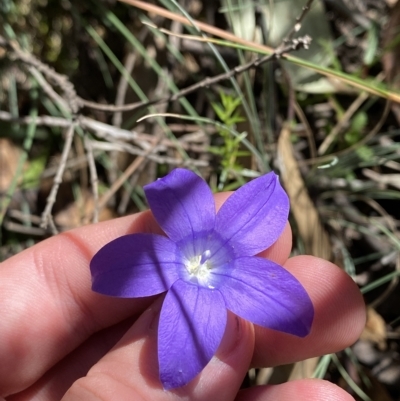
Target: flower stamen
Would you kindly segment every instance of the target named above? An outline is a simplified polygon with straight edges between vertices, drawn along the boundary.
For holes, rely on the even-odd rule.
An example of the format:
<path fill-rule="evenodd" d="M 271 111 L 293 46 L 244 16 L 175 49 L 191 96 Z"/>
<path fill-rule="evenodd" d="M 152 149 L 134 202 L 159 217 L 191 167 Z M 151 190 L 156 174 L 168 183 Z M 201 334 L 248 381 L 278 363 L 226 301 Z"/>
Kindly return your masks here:
<path fill-rule="evenodd" d="M 210 261 L 211 251 L 207 250 L 201 254 L 191 258 L 186 261 L 185 266 L 191 277 L 198 280 L 198 281 L 202 281 L 206 279 L 209 275 L 213 267 Z"/>

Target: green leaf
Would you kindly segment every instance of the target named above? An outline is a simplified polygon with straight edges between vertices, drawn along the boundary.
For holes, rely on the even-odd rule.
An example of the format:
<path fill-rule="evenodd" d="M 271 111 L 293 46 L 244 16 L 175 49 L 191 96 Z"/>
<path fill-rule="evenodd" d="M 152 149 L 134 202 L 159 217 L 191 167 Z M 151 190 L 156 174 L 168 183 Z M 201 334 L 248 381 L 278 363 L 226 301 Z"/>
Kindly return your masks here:
<path fill-rule="evenodd" d="M 363 145 L 356 149 L 356 153 L 363 161 L 367 161 L 372 159 L 371 158 L 374 156 L 374 153 L 372 149 L 365 145 Z"/>
<path fill-rule="evenodd" d="M 47 157 L 44 155 L 30 161 L 29 166 L 23 174 L 23 179 L 22 184 L 23 188 L 28 189 L 34 188 L 38 186 L 41 176 L 45 168 Z"/>

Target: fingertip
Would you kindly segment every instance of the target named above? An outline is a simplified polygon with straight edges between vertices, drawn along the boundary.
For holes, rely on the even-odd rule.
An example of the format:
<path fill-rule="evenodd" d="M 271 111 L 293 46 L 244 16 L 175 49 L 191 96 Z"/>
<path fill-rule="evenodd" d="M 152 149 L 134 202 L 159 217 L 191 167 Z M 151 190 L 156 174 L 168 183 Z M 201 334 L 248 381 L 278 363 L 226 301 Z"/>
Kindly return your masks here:
<path fill-rule="evenodd" d="M 149 308 L 142 315 L 114 348 L 92 367 L 87 376 L 75 382 L 62 400 L 69 401 L 85 399 L 105 401 L 119 399 L 131 399 L 160 401 L 174 399 L 190 399 L 191 401 L 210 400 L 229 401 L 234 399 L 239 389 L 250 363 L 254 345 L 254 334 L 253 325 L 241 319 L 229 311 L 226 329 L 219 348 L 216 354 L 198 376 L 185 386 L 169 391 L 164 390 L 158 376 L 157 347 L 157 334 L 158 318 L 162 299 L 159 299 Z"/>
<path fill-rule="evenodd" d="M 220 345 L 216 353 L 216 358 L 226 364 L 236 364 L 238 367 L 245 366 L 246 371 L 250 362 L 249 355 L 253 354 L 254 346 L 254 326 L 249 322 L 239 317 L 228 310 L 227 321 L 224 335 Z"/>
<path fill-rule="evenodd" d="M 353 344 L 359 337 L 365 325 L 366 319 L 366 311 L 364 299 L 357 285 L 354 281 L 345 271 L 329 261 L 311 256 L 304 255 L 289 259 L 285 265 L 286 268 L 299 278 L 309 294 L 313 302 L 315 310 L 314 326 L 313 329 L 321 336 L 324 329 L 324 338 L 333 345 L 336 344 L 338 349 L 342 349 Z M 325 329 L 331 327 L 334 331 L 334 336 Z"/>
<path fill-rule="evenodd" d="M 267 249 L 261 252 L 258 256 L 274 261 L 275 263 L 282 264 L 287 260 L 290 254 L 292 246 L 292 233 L 290 225 L 288 221 L 281 235 L 277 241 L 271 246 Z M 223 192 L 214 194 L 216 206 L 217 211 L 222 205 L 229 197 L 233 192 Z"/>
<path fill-rule="evenodd" d="M 216 211 L 218 211 L 226 200 L 233 194 L 233 191 L 226 191 L 228 192 L 223 192 L 215 193 L 214 196 Z"/>
<path fill-rule="evenodd" d="M 256 326 L 256 350 L 253 360 L 254 366 L 273 366 L 292 362 L 339 351 L 353 344 L 359 337 L 365 325 L 366 314 L 364 300 L 356 284 L 346 273 L 335 265 L 325 260 L 310 256 L 297 256 L 288 260 L 283 266 L 298 279 L 305 288 L 311 299 L 314 307 L 314 317 L 311 330 L 308 336 L 301 338 Z"/>
<path fill-rule="evenodd" d="M 278 264 L 283 265 L 289 257 L 291 251 L 292 245 L 292 229 L 288 221 L 284 229 L 284 230 L 278 240 L 270 247 L 266 250 L 257 255 L 273 261 Z"/>

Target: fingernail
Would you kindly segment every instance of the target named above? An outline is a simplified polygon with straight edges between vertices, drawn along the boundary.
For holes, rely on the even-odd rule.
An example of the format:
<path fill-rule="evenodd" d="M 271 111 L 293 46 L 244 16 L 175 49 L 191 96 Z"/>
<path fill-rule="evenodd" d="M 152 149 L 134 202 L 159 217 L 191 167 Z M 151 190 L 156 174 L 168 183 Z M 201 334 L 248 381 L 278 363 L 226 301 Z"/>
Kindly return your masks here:
<path fill-rule="evenodd" d="M 243 327 L 241 319 L 237 316 L 232 313 L 228 313 L 227 323 L 222 341 L 217 352 L 217 356 L 221 359 L 232 352 L 238 345 L 242 338 L 243 334 Z"/>
<path fill-rule="evenodd" d="M 162 304 L 164 297 L 160 297 L 153 302 L 142 314 L 139 319 L 143 328 L 149 332 L 152 332 L 157 331 L 158 327 L 159 317 Z"/>

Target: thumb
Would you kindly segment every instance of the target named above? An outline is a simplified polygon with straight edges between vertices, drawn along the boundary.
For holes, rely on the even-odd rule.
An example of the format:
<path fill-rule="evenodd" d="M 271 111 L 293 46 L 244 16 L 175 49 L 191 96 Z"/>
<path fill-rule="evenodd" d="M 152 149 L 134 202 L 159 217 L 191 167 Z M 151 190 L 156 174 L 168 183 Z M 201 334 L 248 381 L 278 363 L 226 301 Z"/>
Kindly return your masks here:
<path fill-rule="evenodd" d="M 76 401 L 84 399 L 88 401 L 143 400 L 155 401 L 189 399 L 193 401 L 216 399 L 222 401 L 233 401 L 236 396 L 250 363 L 254 347 L 254 332 L 252 324 L 241 319 L 232 313 L 228 313 L 228 320 L 223 338 L 216 354 L 199 375 L 186 386 L 170 391 L 164 390 L 158 376 L 157 347 L 157 326 L 162 300 L 158 299 L 135 323 L 115 347 L 107 354 L 88 372 L 87 376 L 76 381 L 61 401 Z"/>

